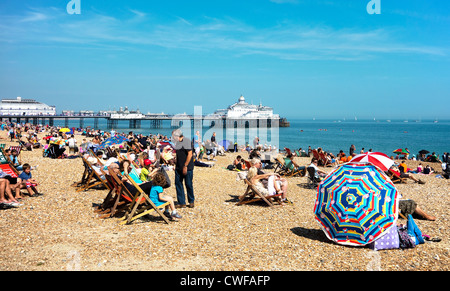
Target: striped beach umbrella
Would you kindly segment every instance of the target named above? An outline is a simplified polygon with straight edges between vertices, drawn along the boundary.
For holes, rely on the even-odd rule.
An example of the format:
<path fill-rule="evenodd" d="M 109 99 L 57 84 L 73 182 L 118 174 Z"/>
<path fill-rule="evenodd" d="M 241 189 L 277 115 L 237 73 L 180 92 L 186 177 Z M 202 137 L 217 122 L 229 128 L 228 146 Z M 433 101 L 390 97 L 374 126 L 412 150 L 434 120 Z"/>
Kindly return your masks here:
<path fill-rule="evenodd" d="M 399 195 L 395 187 L 388 177 L 374 165 L 365 163 L 349 163 L 341 166 L 329 174 L 318 186 L 314 212 L 316 218 L 327 237 L 338 244 L 354 246 L 362 246 L 371 243 L 384 235 L 391 226 L 395 225 L 398 217 L 398 203 Z"/>
<path fill-rule="evenodd" d="M 124 142 L 129 140 L 125 137 L 120 135 L 116 135 L 116 136 L 111 137 L 102 142 L 99 146 L 98 149 L 104 149 L 104 148 L 118 144 L 122 144 Z"/>
<path fill-rule="evenodd" d="M 355 162 L 370 163 L 376 166 L 382 170 L 383 171 L 388 171 L 388 170 L 394 163 L 395 162 L 386 155 L 386 154 L 379 152 L 368 152 L 354 156 L 350 162 Z"/>
<path fill-rule="evenodd" d="M 405 155 L 411 153 L 406 149 L 399 148 L 399 149 L 394 150 L 393 153 L 401 154 Z"/>

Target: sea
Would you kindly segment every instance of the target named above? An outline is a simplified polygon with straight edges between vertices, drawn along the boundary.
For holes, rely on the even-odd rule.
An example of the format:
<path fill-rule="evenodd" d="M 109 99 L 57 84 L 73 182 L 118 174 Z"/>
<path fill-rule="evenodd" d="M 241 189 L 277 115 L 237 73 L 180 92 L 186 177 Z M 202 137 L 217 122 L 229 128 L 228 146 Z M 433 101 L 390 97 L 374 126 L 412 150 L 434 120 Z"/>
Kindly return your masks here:
<path fill-rule="evenodd" d="M 348 154 L 351 144 L 355 145 L 357 154 L 363 149 L 365 151 L 382 152 L 390 156 L 395 156 L 393 151 L 399 148 L 408 148 L 411 154 L 416 154 L 423 149 L 430 152 L 435 152 L 440 156 L 445 152 L 450 152 L 450 120 L 384 120 L 364 119 L 352 120 L 314 119 L 289 119 L 290 127 L 270 128 L 263 128 L 257 129 L 249 128 L 235 129 L 237 128 L 225 129 L 205 125 L 200 128 L 191 128 L 190 123 L 180 128 L 188 138 L 192 138 L 195 131 L 199 131 L 203 141 L 210 139 L 213 132 L 216 132 L 216 141 L 227 140 L 232 143 L 236 142 L 240 145 L 250 144 L 252 147 L 254 138 L 258 136 L 261 144 L 281 149 L 288 148 L 292 150 L 301 148 L 307 150 L 310 145 L 312 149 L 320 147 L 326 151 L 336 154 L 341 150 Z M 145 135 L 156 134 L 171 136 L 171 132 L 175 129 L 171 126 L 170 121 L 163 121 L 160 127 L 156 128 L 152 127 L 149 121 L 142 121 L 140 129 L 130 128 L 128 121 L 119 121 L 118 128 L 114 128 L 115 131 L 127 133 L 131 131 L 137 134 L 141 133 Z M 98 130 L 110 131 L 104 119 L 100 119 L 98 123 Z M 94 121 L 86 117 L 83 125 L 94 127 Z M 79 127 L 79 121 L 69 121 L 69 127 Z M 55 126 L 64 126 L 64 120 L 55 120 Z"/>

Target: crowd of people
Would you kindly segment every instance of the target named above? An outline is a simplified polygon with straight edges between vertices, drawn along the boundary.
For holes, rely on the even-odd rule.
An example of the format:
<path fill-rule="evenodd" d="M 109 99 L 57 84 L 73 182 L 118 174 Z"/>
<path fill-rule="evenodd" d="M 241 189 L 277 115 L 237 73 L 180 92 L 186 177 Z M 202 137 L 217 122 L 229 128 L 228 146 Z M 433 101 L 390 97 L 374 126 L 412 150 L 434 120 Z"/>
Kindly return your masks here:
<path fill-rule="evenodd" d="M 102 179 L 109 169 L 117 174 L 131 193 L 136 193 L 136 188 L 126 177 L 131 177 L 149 196 L 157 206 L 169 202 L 165 212 L 166 216 L 175 220 L 182 218 L 177 209 L 186 207 L 195 208 L 195 197 L 193 183 L 194 167 L 212 167 L 217 156 L 224 155 L 228 151 L 240 151 L 227 168 L 231 170 L 246 171 L 248 180 L 264 195 L 280 195 L 282 202 L 291 202 L 288 198 L 288 178 L 269 170 L 273 169 L 272 162 L 262 158 L 264 152 L 275 150 L 272 146 L 260 145 L 257 136 L 253 141 L 253 147 L 248 144 L 240 147 L 236 146 L 225 149 L 223 145 L 217 144 L 215 132 L 208 140 L 202 141 L 198 130 L 192 139 L 185 138 L 181 129 L 174 130 L 170 137 L 161 134 L 145 136 L 131 132 L 120 135 L 113 130 L 107 131 L 88 129 L 78 129 L 82 136 L 82 141 L 77 141 L 73 129 L 68 132 L 62 132 L 60 127 L 26 125 L 2 123 L 2 129 L 8 131 L 8 138 L 12 141 L 17 140 L 25 150 L 42 149 L 45 155 L 54 158 L 77 157 L 82 154 Z M 32 165 L 19 163 L 17 149 L 4 149 L 5 154 L 17 171 L 21 171 L 17 178 L 12 178 L 2 171 L 0 173 L 0 202 L 3 207 L 17 207 L 21 205 L 20 201 L 26 195 L 33 197 L 41 194 L 37 189 L 39 184 L 31 175 Z M 305 168 L 313 168 L 308 172 L 311 180 L 319 182 L 327 175 L 326 167 L 335 167 L 348 162 L 357 155 L 355 146 L 351 145 L 348 155 L 342 150 L 336 155 L 319 148 L 313 149 L 309 146 L 306 151 L 301 148 L 295 150 L 285 149 L 286 157 L 292 162 L 294 169 Z M 421 184 L 425 183 L 413 175 L 419 174 L 431 174 L 437 172 L 427 163 L 424 167 L 421 162 L 416 169 L 407 168 L 405 161 L 410 157 L 406 156 L 399 162 L 395 162 L 392 170 L 398 170 L 400 177 L 410 179 Z M 166 171 L 173 171 L 175 175 L 176 200 L 164 193 L 164 189 L 172 185 Z M 419 160 L 441 162 L 443 166 L 450 161 L 448 153 L 443 153 L 442 160 L 433 153 L 427 157 L 419 156 Z M 127 140 L 121 145 L 113 145 L 107 148 L 102 147 L 102 143 L 113 136 L 123 136 Z M 311 157 L 311 162 L 306 165 L 300 165 L 295 161 L 294 157 Z M 38 140 L 38 133 L 46 132 L 42 140 Z M 248 153 L 248 159 L 244 159 L 244 153 Z M 90 154 L 90 150 L 95 154 L 95 159 Z M 20 189 L 26 189 L 26 194 L 22 193 Z M 360 153 L 366 152 L 363 147 Z M 50 155 L 52 147 L 54 154 Z"/>
<path fill-rule="evenodd" d="M 39 126 L 34 126 L 28 124 L 24 125 L 2 122 L 1 129 L 8 132 L 8 137 L 3 139 L 9 139 L 11 142 L 15 140 L 20 144 L 6 149 L 5 143 L 1 143 L 2 166 L 7 166 L 0 168 L 0 208 L 3 209 L 19 207 L 23 205 L 22 201 L 26 196 L 33 197 L 44 195 L 38 189 L 39 183 L 32 175 L 32 170 L 37 168 L 37 166 L 32 166 L 28 163 L 23 163 L 19 157 L 22 148 L 26 150 L 33 150 L 41 147 L 37 137 L 38 133 L 45 129 Z M 21 191 L 26 189 L 26 194 Z"/>

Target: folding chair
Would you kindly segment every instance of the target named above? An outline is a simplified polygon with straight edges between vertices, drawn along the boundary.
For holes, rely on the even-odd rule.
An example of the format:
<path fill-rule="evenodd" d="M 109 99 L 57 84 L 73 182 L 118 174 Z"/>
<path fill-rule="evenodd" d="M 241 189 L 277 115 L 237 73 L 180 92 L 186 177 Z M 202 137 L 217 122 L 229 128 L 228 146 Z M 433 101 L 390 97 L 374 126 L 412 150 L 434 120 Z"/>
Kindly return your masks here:
<path fill-rule="evenodd" d="M 152 212 L 155 211 L 162 217 L 167 224 L 169 224 L 168 218 L 163 214 L 159 208 L 163 208 L 169 205 L 169 201 L 161 205 L 157 206 L 153 203 L 149 197 L 140 187 L 128 174 L 123 174 L 133 185 L 137 189 L 137 193 L 134 196 L 132 201 L 126 213 L 120 220 L 124 220 L 120 224 L 122 225 L 129 224 L 135 220 Z M 125 186 L 122 187 L 126 188 Z M 122 183 L 122 181 L 119 182 Z"/>
<path fill-rule="evenodd" d="M 97 207 L 94 212 L 101 214 L 100 218 L 109 218 L 114 216 L 127 207 L 127 203 L 131 203 L 129 202 L 132 201 L 132 196 L 129 192 L 127 188 L 120 184 L 120 180 L 115 173 L 108 169 L 108 173 L 104 173 L 107 181 L 110 186 L 110 190 L 107 195 L 104 199 L 103 203 Z M 127 197 L 127 199 L 123 199 L 123 197 Z"/>
<path fill-rule="evenodd" d="M 272 199 L 279 203 L 279 205 L 283 205 L 283 204 L 280 197 L 282 194 L 278 194 L 266 196 L 262 195 L 251 183 L 248 179 L 244 179 L 245 184 L 247 185 L 247 189 L 243 195 L 239 196 L 239 202 L 236 203 L 236 205 L 241 205 L 250 203 L 258 201 L 264 201 L 268 206 L 272 207 L 276 206 L 272 203 Z"/>
<path fill-rule="evenodd" d="M 76 191 L 76 192 L 87 191 L 87 190 L 97 186 L 101 185 L 105 186 L 106 189 L 110 189 L 110 188 L 104 179 L 102 179 L 100 175 L 95 171 L 87 160 L 82 156 L 81 157 L 85 168 L 85 172 L 87 171 L 88 176 L 86 178 L 81 184 Z"/>
<path fill-rule="evenodd" d="M 323 152 L 320 152 L 319 155 L 320 158 L 319 161 L 320 164 L 325 167 L 327 166 L 331 166 L 331 164 L 328 160 Z"/>
<path fill-rule="evenodd" d="M 283 159 L 278 156 L 274 159 L 276 164 L 274 171 L 274 173 L 276 173 L 282 175 L 289 171 L 288 170 L 285 164 L 285 163 L 284 159 Z"/>
<path fill-rule="evenodd" d="M 289 158 L 284 158 L 284 164 L 286 168 L 286 172 L 285 175 L 289 177 L 294 176 L 298 176 L 303 177 L 306 173 L 306 167 L 302 166 L 296 168 L 292 162 Z"/>
<path fill-rule="evenodd" d="M 388 177 L 390 178 L 393 183 L 407 183 L 407 179 L 406 178 L 402 178 L 399 173 L 396 172 L 391 169 L 389 169 L 387 173 Z"/>
<path fill-rule="evenodd" d="M 320 179 L 316 178 L 315 175 L 315 168 L 313 167 L 307 167 L 308 176 L 311 188 L 313 188 L 317 187 L 320 182 L 321 182 Z"/>

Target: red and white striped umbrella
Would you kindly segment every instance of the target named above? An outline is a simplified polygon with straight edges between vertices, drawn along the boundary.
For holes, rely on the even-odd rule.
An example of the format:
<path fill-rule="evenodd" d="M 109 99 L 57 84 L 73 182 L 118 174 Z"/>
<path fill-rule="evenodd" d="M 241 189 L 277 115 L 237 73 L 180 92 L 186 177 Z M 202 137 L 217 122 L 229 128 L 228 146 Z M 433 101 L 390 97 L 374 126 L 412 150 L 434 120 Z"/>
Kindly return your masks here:
<path fill-rule="evenodd" d="M 350 163 L 355 162 L 363 162 L 370 163 L 379 168 L 383 171 L 388 171 L 388 170 L 394 163 L 395 162 L 386 155 L 386 154 L 379 152 L 368 152 L 354 156 Z"/>

